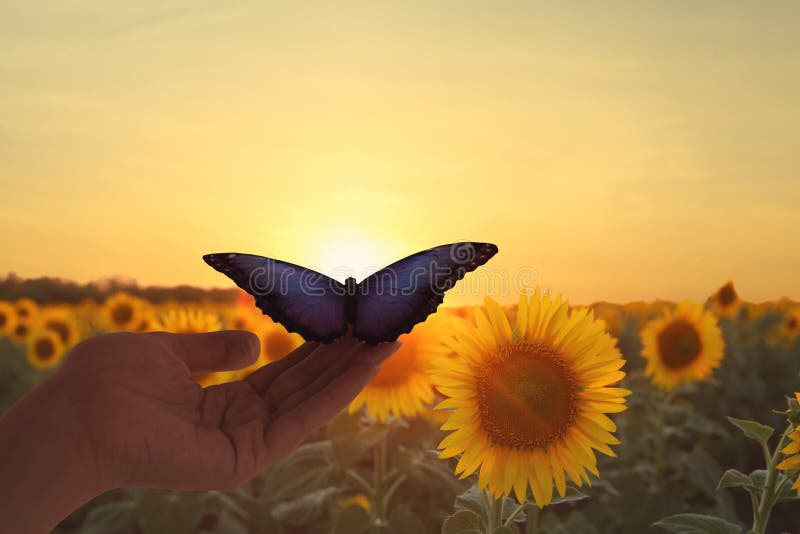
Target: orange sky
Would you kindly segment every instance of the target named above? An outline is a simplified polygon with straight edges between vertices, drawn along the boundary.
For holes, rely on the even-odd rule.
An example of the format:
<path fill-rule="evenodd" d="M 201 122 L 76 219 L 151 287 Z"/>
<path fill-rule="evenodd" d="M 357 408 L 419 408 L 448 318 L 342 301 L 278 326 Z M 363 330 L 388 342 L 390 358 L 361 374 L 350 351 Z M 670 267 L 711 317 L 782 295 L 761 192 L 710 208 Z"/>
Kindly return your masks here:
<path fill-rule="evenodd" d="M 377 3 L 153 2 L 117 5 L 87 0 L 68 4 L 15 3 L 0 18 L 0 268 L 24 276 L 57 275 L 83 281 L 110 275 L 127 275 L 143 283 L 227 285 L 226 279 L 201 262 L 204 252 L 237 251 L 271 255 L 327 270 L 339 265 L 380 265 L 422 248 L 460 239 L 495 241 L 502 251 L 491 263 L 513 275 L 524 268 L 537 273 L 536 281 L 574 301 L 702 298 L 729 278 L 734 279 L 744 299 L 800 298 L 798 131 L 800 112 L 800 50 L 795 33 L 800 10 L 796 2 L 774 2 L 767 10 L 756 4 L 618 2 L 614 8 L 537 3 L 441 2 Z"/>

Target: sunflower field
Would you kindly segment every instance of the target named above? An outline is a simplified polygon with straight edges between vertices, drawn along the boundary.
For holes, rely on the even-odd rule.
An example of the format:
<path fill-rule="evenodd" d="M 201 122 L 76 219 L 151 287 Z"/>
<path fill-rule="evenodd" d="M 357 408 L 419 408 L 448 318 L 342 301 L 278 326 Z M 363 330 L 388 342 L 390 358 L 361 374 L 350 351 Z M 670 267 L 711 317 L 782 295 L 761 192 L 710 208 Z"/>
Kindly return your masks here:
<path fill-rule="evenodd" d="M 565 298 L 536 289 L 519 296 L 517 304 L 502 306 L 488 297 L 482 305 L 462 308 L 443 307 L 400 339 L 403 344 L 349 407 L 287 458 L 235 491 L 193 493 L 127 488 L 107 492 L 73 513 L 58 526 L 57 533 L 410 533 L 479 534 L 588 533 L 800 533 L 800 304 L 787 300 L 754 304 L 740 299 L 732 282 L 727 282 L 704 302 L 639 302 L 572 306 Z M 0 413 L 50 375 L 80 340 L 109 331 L 162 331 L 187 333 L 243 328 L 259 335 L 262 347 L 258 361 L 247 369 L 194 376 L 203 387 L 236 380 L 286 355 L 304 341 L 260 313 L 246 295 L 231 291 L 143 288 L 134 285 L 84 286 L 8 279 L 0 282 Z"/>

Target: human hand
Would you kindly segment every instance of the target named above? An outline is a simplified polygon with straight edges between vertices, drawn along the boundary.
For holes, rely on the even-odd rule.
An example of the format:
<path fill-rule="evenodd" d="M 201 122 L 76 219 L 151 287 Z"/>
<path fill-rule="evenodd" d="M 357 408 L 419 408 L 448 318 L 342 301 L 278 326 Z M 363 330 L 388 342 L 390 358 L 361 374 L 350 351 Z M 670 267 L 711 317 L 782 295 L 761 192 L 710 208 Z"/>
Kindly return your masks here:
<path fill-rule="evenodd" d="M 192 374 L 242 368 L 254 362 L 259 352 L 258 337 L 242 331 L 207 332 L 206 334 L 124 333 L 101 335 L 76 346 L 55 374 L 5 415 L 0 425 L 23 427 L 18 439 L 25 439 L 25 433 L 51 434 L 50 439 L 60 443 L 60 456 L 80 467 L 72 472 L 83 473 L 94 494 L 118 486 L 146 486 L 181 490 L 233 489 L 289 454 L 312 431 L 322 425 L 344 408 L 378 371 L 380 363 L 398 348 L 398 342 L 370 346 L 349 338 L 325 345 L 305 343 L 285 358 L 261 368 L 243 380 L 202 388 L 191 379 Z M 39 424 L 27 423 L 24 415 L 33 413 Z M 32 437 L 33 440 L 45 440 L 49 437 L 42 435 Z"/>

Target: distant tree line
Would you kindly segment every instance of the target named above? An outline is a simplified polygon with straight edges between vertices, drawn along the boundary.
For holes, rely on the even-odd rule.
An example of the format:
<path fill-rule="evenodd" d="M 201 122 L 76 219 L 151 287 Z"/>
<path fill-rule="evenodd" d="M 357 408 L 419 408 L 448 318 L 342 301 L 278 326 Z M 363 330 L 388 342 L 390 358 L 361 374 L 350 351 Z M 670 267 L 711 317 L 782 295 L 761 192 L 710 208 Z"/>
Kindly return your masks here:
<path fill-rule="evenodd" d="M 23 297 L 28 297 L 41 304 L 60 303 L 77 304 L 86 299 L 92 299 L 100 303 L 110 295 L 122 291 L 158 304 L 170 300 L 185 302 L 211 301 L 216 302 L 233 302 L 236 298 L 238 290 L 234 288 L 228 289 L 207 289 L 188 285 L 166 286 L 140 286 L 134 280 L 112 279 L 104 279 L 83 284 L 59 278 L 44 277 L 27 279 L 10 272 L 5 278 L 0 278 L 0 300 L 13 300 Z"/>

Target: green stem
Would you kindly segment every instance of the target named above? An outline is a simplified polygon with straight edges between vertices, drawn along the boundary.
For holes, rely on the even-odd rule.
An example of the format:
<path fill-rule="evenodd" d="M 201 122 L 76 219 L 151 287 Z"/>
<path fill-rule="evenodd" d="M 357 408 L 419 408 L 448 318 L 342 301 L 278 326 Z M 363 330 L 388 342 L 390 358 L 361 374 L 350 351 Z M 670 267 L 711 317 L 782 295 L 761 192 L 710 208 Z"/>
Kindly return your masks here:
<path fill-rule="evenodd" d="M 764 489 L 761 495 L 759 505 L 754 518 L 754 522 L 752 530 L 758 534 L 765 534 L 767 525 L 770 517 L 772 508 L 777 500 L 776 495 L 776 488 L 778 476 L 777 464 L 781 454 L 781 449 L 785 446 L 784 443 L 791 430 L 791 425 L 784 432 L 779 440 L 773 453 L 771 455 L 765 443 L 762 443 L 767 464 L 767 474 Z"/>
<path fill-rule="evenodd" d="M 491 534 L 494 530 L 502 525 L 502 499 L 496 499 L 490 494 L 488 490 L 484 490 L 483 494 L 487 509 L 487 533 Z"/>
<path fill-rule="evenodd" d="M 387 446 L 386 441 L 386 433 L 379 440 L 373 448 L 374 480 L 373 489 L 374 487 L 374 519 L 376 525 L 381 526 L 386 524 L 384 502 L 384 489 L 386 469 L 386 450 Z"/>
<path fill-rule="evenodd" d="M 661 479 L 661 474 L 665 471 L 666 445 L 667 437 L 663 435 L 664 427 L 666 420 L 666 410 L 674 397 L 673 389 L 666 395 L 664 395 L 663 401 L 657 404 L 656 430 L 658 437 L 655 446 L 655 465 L 656 473 L 655 480 L 658 481 Z"/>
<path fill-rule="evenodd" d="M 513 528 L 512 526 L 517 516 L 524 510 L 525 506 L 524 504 L 520 504 L 508 518 L 505 522 L 505 526 L 508 526 Z"/>

